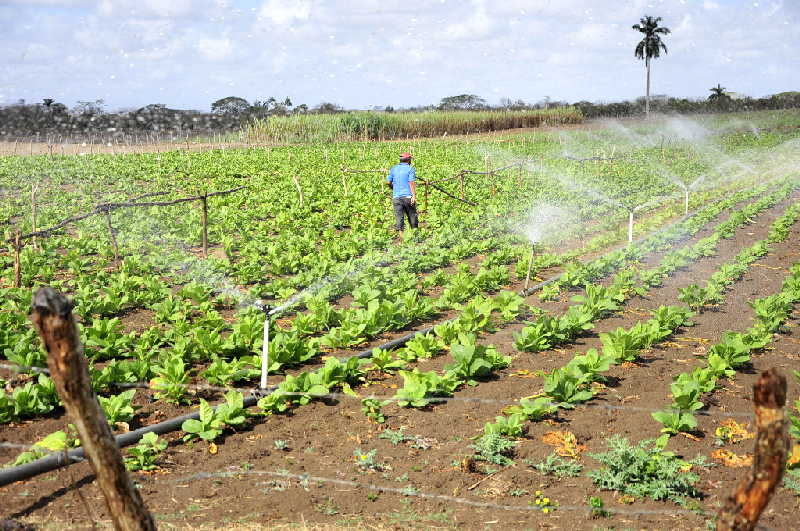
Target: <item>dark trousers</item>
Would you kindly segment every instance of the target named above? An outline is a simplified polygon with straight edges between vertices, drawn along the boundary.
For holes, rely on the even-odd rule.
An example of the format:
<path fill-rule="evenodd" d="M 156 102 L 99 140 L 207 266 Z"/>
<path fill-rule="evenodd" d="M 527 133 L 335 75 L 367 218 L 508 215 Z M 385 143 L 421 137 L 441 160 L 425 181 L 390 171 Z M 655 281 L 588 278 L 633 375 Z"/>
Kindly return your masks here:
<path fill-rule="evenodd" d="M 418 224 L 418 219 L 416 205 L 411 203 L 411 198 L 407 197 L 402 197 L 398 198 L 393 198 L 392 201 L 393 208 L 396 220 L 396 230 L 401 231 L 404 229 L 404 218 L 407 217 L 410 227 L 417 228 Z"/>

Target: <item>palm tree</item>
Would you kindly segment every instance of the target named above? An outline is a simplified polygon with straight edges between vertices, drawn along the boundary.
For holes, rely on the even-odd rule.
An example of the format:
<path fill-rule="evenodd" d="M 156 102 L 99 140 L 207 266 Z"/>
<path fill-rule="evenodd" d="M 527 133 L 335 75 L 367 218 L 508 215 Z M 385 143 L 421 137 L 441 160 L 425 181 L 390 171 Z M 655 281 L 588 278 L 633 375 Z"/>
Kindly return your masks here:
<path fill-rule="evenodd" d="M 662 41 L 660 35 L 665 35 L 670 33 L 669 29 L 658 25 L 662 18 L 656 17 L 646 16 L 640 19 L 640 23 L 632 26 L 633 29 L 644 34 L 643 38 L 637 45 L 635 49 L 635 56 L 645 61 L 647 71 L 646 98 L 646 116 L 649 116 L 650 88 L 650 63 L 651 59 L 660 57 L 660 52 L 663 48 L 664 53 L 667 53 L 667 47 Z"/>
<path fill-rule="evenodd" d="M 718 82 L 718 85 L 709 89 L 712 93 L 707 99 L 712 102 L 715 101 L 719 101 L 730 98 L 726 92 L 726 88 L 722 87 Z"/>

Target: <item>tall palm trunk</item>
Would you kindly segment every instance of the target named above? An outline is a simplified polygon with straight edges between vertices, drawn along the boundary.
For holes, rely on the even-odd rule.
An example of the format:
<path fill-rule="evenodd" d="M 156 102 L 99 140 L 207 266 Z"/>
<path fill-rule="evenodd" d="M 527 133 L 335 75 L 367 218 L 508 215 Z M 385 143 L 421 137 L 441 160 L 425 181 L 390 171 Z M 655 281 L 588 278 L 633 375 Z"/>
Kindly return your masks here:
<path fill-rule="evenodd" d="M 649 118 L 650 94 L 650 60 L 648 57 L 646 60 L 646 71 L 647 69 L 646 76 L 646 118 Z"/>

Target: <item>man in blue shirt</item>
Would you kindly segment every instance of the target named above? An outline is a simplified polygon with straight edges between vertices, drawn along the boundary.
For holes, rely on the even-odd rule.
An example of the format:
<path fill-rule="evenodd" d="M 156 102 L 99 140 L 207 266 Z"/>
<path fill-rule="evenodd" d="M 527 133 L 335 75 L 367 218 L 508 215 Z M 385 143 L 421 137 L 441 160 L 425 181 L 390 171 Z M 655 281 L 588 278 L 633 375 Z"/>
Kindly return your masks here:
<path fill-rule="evenodd" d="M 388 176 L 387 185 L 392 189 L 393 193 L 392 202 L 396 220 L 396 231 L 403 231 L 404 227 L 404 220 L 407 216 L 409 224 L 412 228 L 417 228 L 418 224 L 418 219 L 416 207 L 416 178 L 415 169 L 410 165 L 412 157 L 410 153 L 402 153 L 400 156 L 400 163 L 392 167 Z"/>

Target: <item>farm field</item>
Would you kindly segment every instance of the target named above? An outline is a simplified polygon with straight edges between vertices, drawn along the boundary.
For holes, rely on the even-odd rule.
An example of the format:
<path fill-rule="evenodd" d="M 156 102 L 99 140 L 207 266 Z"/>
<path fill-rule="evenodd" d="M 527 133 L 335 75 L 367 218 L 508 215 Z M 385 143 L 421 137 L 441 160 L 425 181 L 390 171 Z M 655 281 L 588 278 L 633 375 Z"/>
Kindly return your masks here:
<path fill-rule="evenodd" d="M 73 298 L 95 387 L 115 432 L 123 433 L 199 410 L 202 418 L 150 442 L 123 451 L 147 504 L 162 527 L 255 526 L 300 523 L 372 528 L 437 527 L 704 528 L 750 464 L 754 428 L 752 386 L 762 370 L 776 366 L 788 379 L 787 411 L 797 416 L 800 346 L 795 306 L 800 300 L 800 127 L 800 112 L 779 112 L 697 119 L 665 118 L 639 124 L 604 122 L 595 127 L 393 142 L 350 142 L 204 151 L 0 157 L 0 230 L 8 248 L 0 256 L 0 463 L 14 467 L 75 444 L 46 370 L 46 357 L 28 315 L 35 288 L 50 285 Z M 83 527 L 108 520 L 88 464 L 80 463 L 0 488 L 5 504 L 1 517 L 54 527 Z M 385 172 L 403 149 L 413 151 L 419 182 L 420 229 L 395 234 Z M 789 472 L 760 522 L 768 528 L 791 528 L 800 493 L 800 469 Z M 268 391 L 245 403 L 259 387 L 266 303 L 271 308 Z M 203 254 L 203 197 L 207 197 L 208 257 Z M 18 230 L 22 244 L 16 265 L 13 241 Z M 55 231 L 24 237 L 73 219 Z M 800 437 L 800 420 L 794 420 L 792 434 Z M 214 414 L 207 406 L 228 404 Z"/>

